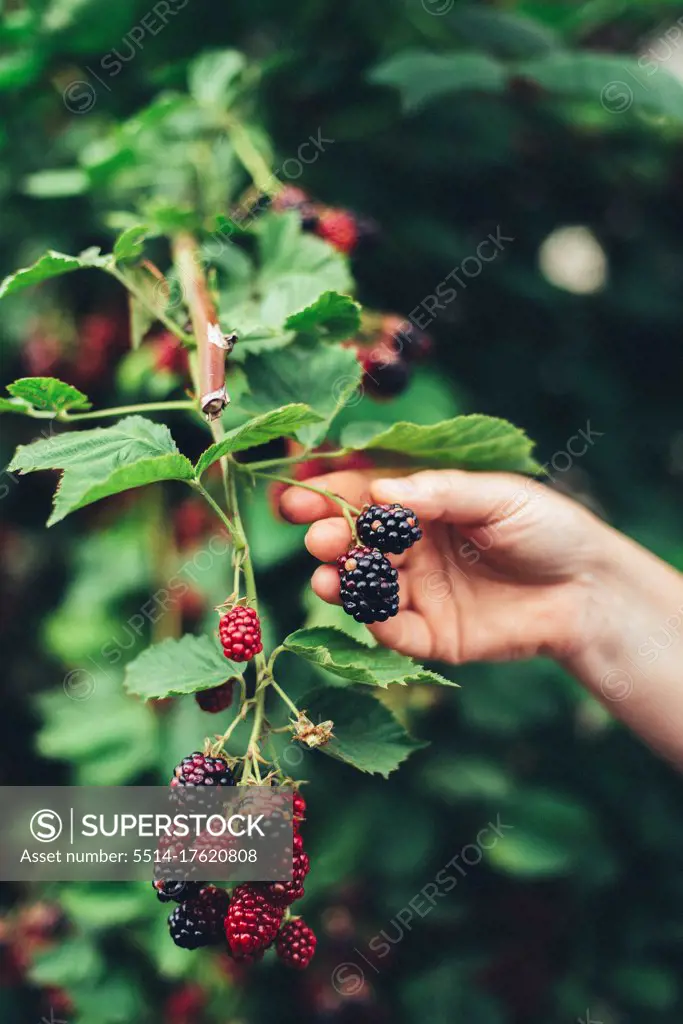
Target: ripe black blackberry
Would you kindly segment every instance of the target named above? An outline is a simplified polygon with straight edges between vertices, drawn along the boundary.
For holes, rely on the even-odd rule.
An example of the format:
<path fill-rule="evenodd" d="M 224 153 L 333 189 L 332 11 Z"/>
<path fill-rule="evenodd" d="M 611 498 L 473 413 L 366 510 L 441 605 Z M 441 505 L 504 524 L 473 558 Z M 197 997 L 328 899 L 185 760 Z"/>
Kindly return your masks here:
<path fill-rule="evenodd" d="M 195 693 L 195 699 L 200 708 L 206 712 L 214 714 L 219 713 L 227 708 L 231 705 L 235 680 L 232 678 L 219 686 L 206 690 L 200 691 Z"/>
<path fill-rule="evenodd" d="M 196 899 L 205 883 L 201 882 L 163 880 L 159 879 L 152 882 L 153 887 L 160 902 L 165 903 L 172 901 L 179 903 L 191 900 Z"/>
<path fill-rule="evenodd" d="M 378 550 L 367 547 L 357 547 L 350 550 L 338 559 L 338 566 L 340 577 L 340 597 L 344 611 L 359 622 L 367 624 L 384 621 L 396 615 L 399 609 L 398 574 L 384 555 Z"/>
<path fill-rule="evenodd" d="M 200 891 L 197 898 L 189 900 L 177 906 L 172 912 L 168 920 L 170 935 L 176 945 L 186 949 L 195 949 L 209 945 L 220 944 L 224 937 L 224 921 L 229 907 L 230 899 L 226 891 L 212 886 L 207 886 Z"/>
<path fill-rule="evenodd" d="M 423 537 L 418 519 L 413 511 L 398 504 L 384 505 L 373 504 L 365 507 L 357 519 L 356 526 L 359 539 L 366 545 L 377 549 L 383 553 L 401 554 Z"/>

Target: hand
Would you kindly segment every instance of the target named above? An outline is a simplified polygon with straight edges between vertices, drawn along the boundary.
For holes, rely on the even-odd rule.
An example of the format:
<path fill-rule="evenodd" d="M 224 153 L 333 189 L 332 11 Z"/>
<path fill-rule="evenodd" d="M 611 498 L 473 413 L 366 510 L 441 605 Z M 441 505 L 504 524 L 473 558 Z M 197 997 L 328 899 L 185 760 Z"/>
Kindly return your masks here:
<path fill-rule="evenodd" d="M 306 483 L 339 495 L 357 507 L 368 501 L 402 503 L 417 512 L 425 537 L 404 555 L 390 558 L 399 570 L 401 609 L 395 618 L 369 628 L 381 643 L 420 659 L 435 659 L 455 664 L 476 660 L 510 660 L 544 654 L 557 660 L 650 745 L 683 769 L 683 691 L 680 686 L 683 642 L 683 577 L 655 556 L 608 526 L 575 502 L 531 480 L 507 474 L 428 471 L 401 478 L 378 478 L 371 471 L 334 473 Z M 310 552 L 324 562 L 331 562 L 348 547 L 352 533 L 334 501 L 294 486 L 281 496 L 282 515 L 294 522 L 313 522 L 305 540 Z M 315 592 L 328 602 L 338 602 L 339 579 L 335 566 L 318 567 L 312 579 Z"/>
<path fill-rule="evenodd" d="M 399 570 L 400 612 L 394 619 L 368 627 L 381 643 L 418 658 L 439 660 L 455 664 L 475 660 L 512 660 L 546 654 L 565 661 L 588 636 L 588 581 L 601 560 L 601 532 L 608 529 L 582 507 L 534 481 L 511 474 L 423 471 L 408 477 L 377 479 L 371 471 L 339 472 L 307 482 L 336 494 L 358 507 L 367 501 L 402 503 L 418 513 L 424 538 L 402 556 L 389 556 Z M 351 543 L 350 528 L 333 501 L 301 488 L 291 488 L 281 496 L 281 513 L 293 523 L 313 522 L 305 541 L 310 552 L 324 563 L 333 562 Z M 336 567 L 327 565 L 316 570 L 312 582 L 315 592 L 327 602 L 338 603 L 339 580 Z"/>

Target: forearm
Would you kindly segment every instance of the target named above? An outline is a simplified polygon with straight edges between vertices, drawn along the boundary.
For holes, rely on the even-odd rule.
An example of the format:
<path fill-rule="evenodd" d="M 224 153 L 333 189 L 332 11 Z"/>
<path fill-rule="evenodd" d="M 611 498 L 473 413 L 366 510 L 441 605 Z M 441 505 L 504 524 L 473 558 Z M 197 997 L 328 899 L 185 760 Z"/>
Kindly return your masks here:
<path fill-rule="evenodd" d="M 617 716 L 652 747 L 683 769 L 683 576 L 635 543 L 605 527 L 605 556 L 602 569 L 588 585 L 589 597 L 585 611 L 585 633 L 589 640 L 567 660 L 567 668 Z"/>

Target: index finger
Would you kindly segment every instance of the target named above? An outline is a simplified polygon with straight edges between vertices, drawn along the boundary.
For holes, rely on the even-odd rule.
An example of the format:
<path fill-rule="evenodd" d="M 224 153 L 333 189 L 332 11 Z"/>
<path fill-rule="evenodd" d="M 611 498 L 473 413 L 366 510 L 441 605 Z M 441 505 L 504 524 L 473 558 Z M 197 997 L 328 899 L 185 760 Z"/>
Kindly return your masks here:
<path fill-rule="evenodd" d="M 293 523 L 310 523 L 320 519 L 340 516 L 340 505 L 331 499 L 305 488 L 309 487 L 331 492 L 357 508 L 370 501 L 370 483 L 377 474 L 375 470 L 348 470 L 330 473 L 305 481 L 305 486 L 292 486 L 283 493 L 280 499 L 280 511 L 284 518 Z"/>

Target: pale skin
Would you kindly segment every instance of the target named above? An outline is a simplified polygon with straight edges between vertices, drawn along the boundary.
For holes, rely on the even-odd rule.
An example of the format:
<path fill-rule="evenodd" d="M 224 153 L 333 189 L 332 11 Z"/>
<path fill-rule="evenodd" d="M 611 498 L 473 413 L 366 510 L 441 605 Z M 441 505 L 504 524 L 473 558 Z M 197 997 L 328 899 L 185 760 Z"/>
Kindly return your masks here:
<path fill-rule="evenodd" d="M 610 527 L 581 505 L 537 482 L 511 474 L 447 470 L 419 472 L 409 476 L 389 476 L 367 471 L 337 471 L 306 483 L 338 495 L 358 508 L 368 502 L 398 502 L 415 510 L 423 530 L 423 539 L 405 554 L 389 558 L 399 571 L 401 609 L 394 619 L 368 627 L 380 643 L 421 660 L 436 660 L 456 665 L 473 661 L 508 661 L 544 655 L 560 663 L 655 750 L 683 769 L 683 576 L 654 555 Z M 307 549 L 323 563 L 332 563 L 351 543 L 351 530 L 334 501 L 296 486 L 281 495 L 281 514 L 292 523 L 311 523 L 306 539 Z M 323 564 L 313 573 L 312 589 L 327 602 L 338 603 L 339 576 L 334 564 Z"/>

